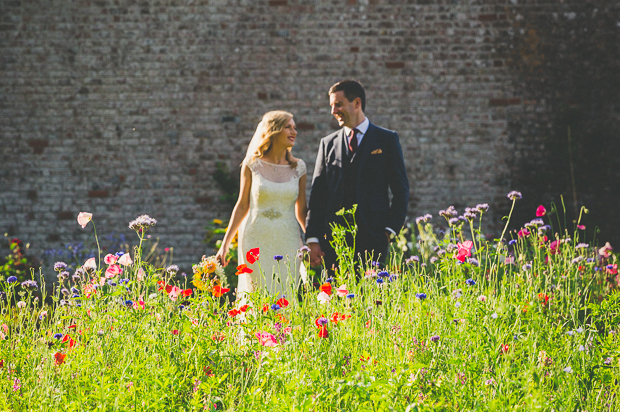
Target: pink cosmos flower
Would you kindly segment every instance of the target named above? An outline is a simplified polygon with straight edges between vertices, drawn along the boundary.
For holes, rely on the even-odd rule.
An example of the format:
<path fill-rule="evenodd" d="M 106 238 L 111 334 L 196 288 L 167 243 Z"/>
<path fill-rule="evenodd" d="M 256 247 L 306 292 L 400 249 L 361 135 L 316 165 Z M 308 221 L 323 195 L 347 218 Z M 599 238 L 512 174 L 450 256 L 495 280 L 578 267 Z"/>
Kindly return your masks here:
<path fill-rule="evenodd" d="M 116 255 L 108 254 L 107 254 L 104 259 L 104 263 L 111 265 L 117 263 L 118 258 Z"/>
<path fill-rule="evenodd" d="M 3 323 L 1 326 L 3 331 L 8 334 L 8 325 Z"/>
<path fill-rule="evenodd" d="M 136 309 L 145 309 L 145 303 L 143 300 L 142 296 L 140 296 L 138 301 L 133 303 L 133 308 Z"/>
<path fill-rule="evenodd" d="M 605 246 L 604 246 L 600 249 L 599 250 L 599 254 L 605 258 L 607 258 L 611 256 L 611 252 L 614 251 L 609 242 L 606 242 Z"/>
<path fill-rule="evenodd" d="M 83 267 L 88 268 L 96 269 L 97 267 L 96 259 L 93 257 L 91 258 L 90 258 L 84 263 Z"/>
<path fill-rule="evenodd" d="M 283 329 L 283 333 L 287 334 L 291 334 L 292 330 L 292 327 L 286 327 Z"/>
<path fill-rule="evenodd" d="M 536 210 L 536 215 L 537 217 L 541 217 L 546 215 L 546 210 L 544 206 L 540 204 Z"/>
<path fill-rule="evenodd" d="M 344 284 L 337 289 L 336 290 L 336 294 L 340 297 L 346 297 L 347 293 L 348 294 L 347 286 L 348 285 Z"/>
<path fill-rule="evenodd" d="M 518 237 L 520 238 L 531 235 L 530 234 L 530 232 L 526 229 L 522 229 L 518 231 Z"/>
<path fill-rule="evenodd" d="M 473 242 L 469 240 L 468 240 L 462 243 L 457 244 L 458 251 L 456 257 L 459 261 L 463 262 L 465 261 L 467 257 L 471 257 L 471 249 L 473 246 Z"/>
<path fill-rule="evenodd" d="M 173 301 L 177 299 L 177 298 L 183 291 L 182 289 L 176 286 L 172 286 L 172 287 L 168 294 L 169 296 Z"/>
<path fill-rule="evenodd" d="M 112 278 L 116 276 L 121 274 L 123 271 L 120 267 L 119 265 L 113 264 L 106 269 L 105 276 L 107 278 Z"/>
<path fill-rule="evenodd" d="M 514 256 L 507 256 L 505 260 L 505 264 L 513 264 L 515 263 L 515 259 Z"/>
<path fill-rule="evenodd" d="M 132 264 L 133 262 L 129 254 L 127 253 L 125 254 L 124 254 L 118 259 L 118 263 L 124 266 L 128 266 Z"/>
<path fill-rule="evenodd" d="M 324 304 L 330 301 L 331 297 L 326 293 L 323 291 L 321 291 L 317 296 L 317 300 L 322 304 Z"/>
<path fill-rule="evenodd" d="M 145 271 L 144 272 L 143 268 L 139 268 L 139 270 L 137 272 L 137 280 L 140 281 L 144 281 L 144 280 L 146 276 Z"/>
<path fill-rule="evenodd" d="M 273 347 L 277 346 L 277 340 L 274 335 L 264 331 L 260 332 L 258 332 L 254 335 L 258 338 L 260 344 L 267 347 Z"/>
<path fill-rule="evenodd" d="M 481 295 L 476 299 L 480 302 L 484 302 L 482 303 L 486 302 L 487 299 L 485 295 Z"/>
<path fill-rule="evenodd" d="M 551 254 L 555 254 L 559 253 L 559 250 L 558 250 L 560 243 L 560 242 L 556 240 L 550 243 L 550 250 Z"/>
<path fill-rule="evenodd" d="M 577 225 L 577 228 L 581 230 L 585 230 L 586 229 L 585 225 Z"/>
<path fill-rule="evenodd" d="M 82 212 L 80 212 L 77 218 L 78 225 L 79 223 L 83 229 L 84 228 L 85 228 L 88 222 L 92 220 L 92 213 Z"/>

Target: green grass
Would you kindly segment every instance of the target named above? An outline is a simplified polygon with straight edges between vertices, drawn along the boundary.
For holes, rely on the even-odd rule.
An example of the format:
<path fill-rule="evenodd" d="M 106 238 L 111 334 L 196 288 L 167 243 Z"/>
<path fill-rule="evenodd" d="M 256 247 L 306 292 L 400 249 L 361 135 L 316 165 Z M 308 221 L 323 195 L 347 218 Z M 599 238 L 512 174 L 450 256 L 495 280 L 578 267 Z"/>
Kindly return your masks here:
<path fill-rule="evenodd" d="M 134 248 L 134 263 L 115 279 L 129 278 L 127 285 L 101 285 L 95 294 L 85 298 L 84 287 L 105 273 L 105 266 L 76 282 L 65 280 L 63 286 L 79 288 L 79 297 L 65 297 L 56 286 L 52 305 L 43 305 L 17 283 L 0 282 L 5 295 L 0 307 L 4 339 L 0 341 L 0 411 L 82 411 L 86 410 L 127 411 L 245 410 L 374 411 L 478 410 L 483 411 L 619 411 L 620 299 L 613 267 L 618 256 L 602 257 L 596 247 L 579 248 L 579 230 L 556 237 L 554 231 L 540 232 L 534 227 L 514 244 L 487 240 L 471 223 L 453 225 L 446 235 L 439 237 L 430 222 L 413 226 L 413 241 L 400 236 L 393 245 L 388 267 L 395 280 L 378 284 L 367 261 L 360 276 L 353 273 L 354 261 L 347 256 L 334 280 L 330 302 L 322 304 L 316 299 L 319 291 L 309 286 L 287 296 L 289 306 L 263 312 L 263 305 L 271 306 L 280 297 L 255 294 L 248 299 L 252 309 L 231 319 L 231 293 L 220 299 L 202 291 L 174 300 L 158 289 L 157 281 L 172 283 L 165 270 L 142 262 L 140 248 Z M 321 338 L 315 322 L 322 314 L 329 319 L 335 311 L 351 317 L 325 326 L 330 337 Z M 467 239 L 475 239 L 471 257 L 460 263 L 451 249 Z M 278 343 L 272 347 L 262 346 L 254 334 L 265 331 L 273 335 Z M 344 283 L 354 298 L 336 297 L 335 289 Z M 126 306 L 125 301 L 137 302 L 142 295 L 145 309 Z M 57 333 L 71 336 L 74 346 L 52 336 Z M 135 279 L 140 266 L 147 272 L 143 281 Z M 63 363 L 56 365 L 55 354 L 67 355 Z M 23 308 L 7 304 L 13 300 L 26 303 Z M 551 249 L 551 240 L 562 240 L 557 249 Z M 420 261 L 408 259 L 413 249 Z M 49 313 L 39 319 L 42 309 Z"/>

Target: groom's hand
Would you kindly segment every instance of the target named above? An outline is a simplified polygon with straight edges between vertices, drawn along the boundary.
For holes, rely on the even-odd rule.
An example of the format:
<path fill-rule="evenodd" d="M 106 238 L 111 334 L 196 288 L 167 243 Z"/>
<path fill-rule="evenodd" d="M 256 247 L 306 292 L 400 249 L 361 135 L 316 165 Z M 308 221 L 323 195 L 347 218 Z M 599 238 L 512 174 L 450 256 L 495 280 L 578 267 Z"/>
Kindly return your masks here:
<path fill-rule="evenodd" d="M 309 243 L 308 246 L 310 249 L 310 262 L 311 266 L 315 267 L 320 265 L 322 262 L 322 258 L 324 255 L 324 253 L 321 248 L 319 243 L 316 243 L 312 242 L 314 243 Z"/>

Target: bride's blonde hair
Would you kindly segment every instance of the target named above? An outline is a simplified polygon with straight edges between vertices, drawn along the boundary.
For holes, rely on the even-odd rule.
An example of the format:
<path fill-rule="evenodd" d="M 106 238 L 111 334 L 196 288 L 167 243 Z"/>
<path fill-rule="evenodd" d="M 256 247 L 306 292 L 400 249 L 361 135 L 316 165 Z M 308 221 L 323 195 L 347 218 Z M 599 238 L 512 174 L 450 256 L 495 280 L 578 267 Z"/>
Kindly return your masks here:
<path fill-rule="evenodd" d="M 270 111 L 265 113 L 254 134 L 247 150 L 245 158 L 245 162 L 249 164 L 253 162 L 256 158 L 261 158 L 269 151 L 272 146 L 272 142 L 273 136 L 281 132 L 293 117 L 291 113 L 284 111 Z M 287 148 L 286 159 L 293 169 L 297 166 L 297 161 L 292 159 L 291 148 Z"/>

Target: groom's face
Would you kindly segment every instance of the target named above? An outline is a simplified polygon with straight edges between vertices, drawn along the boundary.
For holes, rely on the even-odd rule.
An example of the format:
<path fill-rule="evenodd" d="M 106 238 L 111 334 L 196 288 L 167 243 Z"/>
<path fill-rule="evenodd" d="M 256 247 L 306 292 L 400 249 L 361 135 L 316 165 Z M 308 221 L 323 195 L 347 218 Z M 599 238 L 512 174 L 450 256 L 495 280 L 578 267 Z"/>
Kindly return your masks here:
<path fill-rule="evenodd" d="M 357 116 L 357 112 L 361 109 L 361 104 L 358 99 L 354 99 L 351 103 L 345 96 L 343 91 L 338 91 L 338 92 L 330 94 L 330 100 L 331 112 L 337 120 L 340 127 L 346 126 L 352 128 L 358 125 L 354 123 Z"/>

